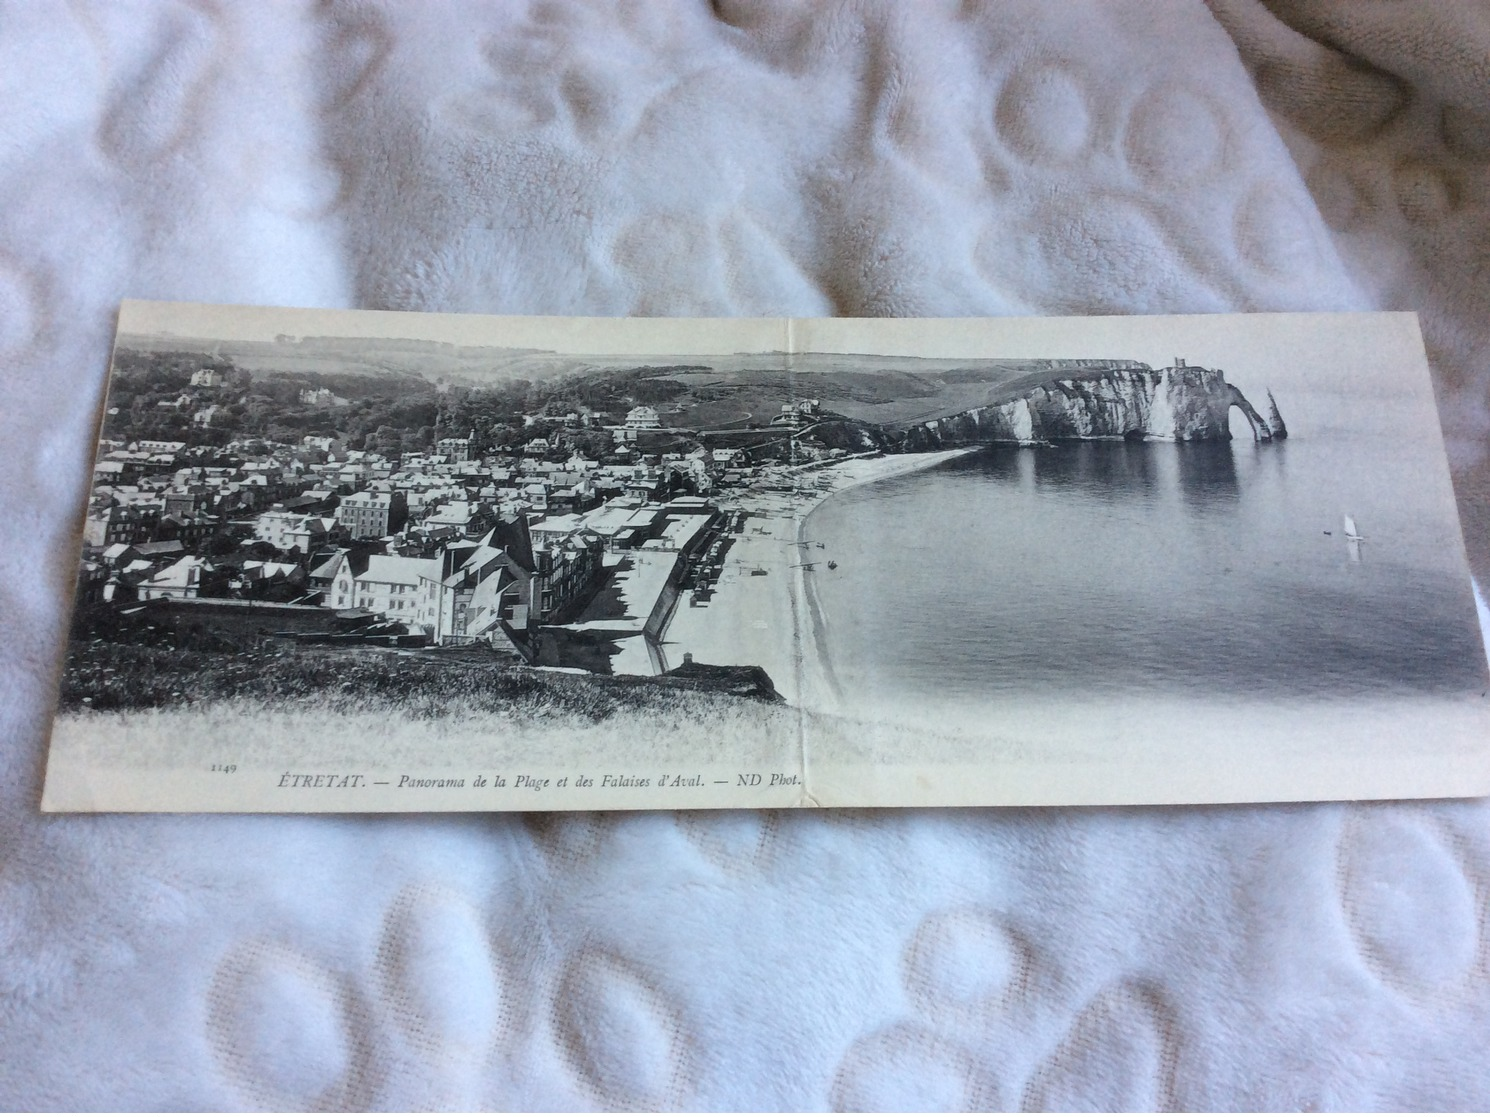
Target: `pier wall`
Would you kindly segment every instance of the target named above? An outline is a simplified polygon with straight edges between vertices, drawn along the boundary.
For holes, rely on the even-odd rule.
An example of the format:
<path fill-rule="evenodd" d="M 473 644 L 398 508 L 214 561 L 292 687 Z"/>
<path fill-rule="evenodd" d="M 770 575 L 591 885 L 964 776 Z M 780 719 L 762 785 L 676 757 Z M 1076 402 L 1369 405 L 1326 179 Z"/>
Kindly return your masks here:
<path fill-rule="evenodd" d="M 666 658 L 661 649 L 663 637 L 675 611 L 689 566 L 705 548 L 714 532 L 707 528 L 698 532 L 678 554 L 643 627 L 643 635 L 654 667 L 661 673 L 667 670 Z"/>

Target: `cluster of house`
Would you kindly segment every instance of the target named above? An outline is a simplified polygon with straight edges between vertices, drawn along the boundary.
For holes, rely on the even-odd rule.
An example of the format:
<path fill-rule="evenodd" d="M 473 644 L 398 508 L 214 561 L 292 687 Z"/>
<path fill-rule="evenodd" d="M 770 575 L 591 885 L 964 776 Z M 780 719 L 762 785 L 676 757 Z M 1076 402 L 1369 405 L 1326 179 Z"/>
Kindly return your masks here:
<path fill-rule="evenodd" d="M 779 414 L 771 418 L 770 422 L 772 426 L 802 427 L 817 421 L 821 416 L 821 401 L 816 398 L 790 402 L 782 405 Z"/>
<path fill-rule="evenodd" d="M 705 450 L 601 462 L 576 456 L 557 462 L 528 456 L 473 460 L 469 439 L 442 438 L 431 453 L 391 457 L 343 449 L 332 439 L 306 438 L 299 447 L 278 446 L 252 457 L 236 442 L 222 452 L 173 442 L 101 443 L 86 522 L 78 591 L 81 601 L 119 604 L 168 598 L 244 599 L 306 604 L 399 622 L 439 643 L 503 640 L 534 626 L 562 619 L 593 592 L 607 554 L 639 547 L 682 552 L 719 516 L 707 496 L 723 479 L 745 480 L 750 470 L 735 450 Z"/>
<path fill-rule="evenodd" d="M 218 404 L 202 398 L 200 394 L 189 391 L 184 391 L 172 399 L 157 400 L 156 409 L 168 411 L 190 412 L 192 426 L 205 428 L 212 425 L 220 409 Z M 193 373 L 190 379 L 190 387 L 216 389 L 226 385 L 226 377 L 217 370 L 204 368 Z"/>
<path fill-rule="evenodd" d="M 119 602 L 211 597 L 260 598 L 270 587 L 283 586 L 298 589 L 307 583 L 303 563 L 270 559 L 248 559 L 236 564 L 215 563 L 195 554 L 187 553 L 179 540 L 164 540 L 136 543 L 116 542 L 92 553 L 86 548 L 79 572 L 78 595 L 85 602 L 108 601 Z"/>

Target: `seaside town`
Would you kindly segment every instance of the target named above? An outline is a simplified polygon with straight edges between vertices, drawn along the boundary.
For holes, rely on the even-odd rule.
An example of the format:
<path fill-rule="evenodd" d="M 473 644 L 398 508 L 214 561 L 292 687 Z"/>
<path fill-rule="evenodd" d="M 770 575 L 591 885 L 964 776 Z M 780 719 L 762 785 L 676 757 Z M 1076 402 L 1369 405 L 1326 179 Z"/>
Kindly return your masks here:
<path fill-rule="evenodd" d="M 252 664 L 272 658 L 276 670 L 402 662 L 405 677 L 452 664 L 496 663 L 629 678 L 724 679 L 729 668 L 754 670 L 753 691 L 794 704 L 833 705 L 837 690 L 822 644 L 819 580 L 854 576 L 862 550 L 810 537 L 810 511 L 837 491 L 935 465 L 994 442 L 1028 446 L 1083 439 L 1192 441 L 1229 438 L 1228 412 L 1240 409 L 1258 442 L 1288 437 L 1274 400 L 1264 418 L 1219 371 L 1183 361 L 1158 370 L 1131 360 L 1030 360 L 972 364 L 819 357 L 811 381 L 832 403 L 801 391 L 800 378 L 765 353 L 718 358 L 711 363 L 565 364 L 550 354 L 491 356 L 527 364 L 501 373 L 437 371 L 449 348 L 393 341 L 373 352 L 346 338 L 265 342 L 254 369 L 204 350 L 117 349 L 84 526 L 63 705 L 96 709 L 185 700 L 249 684 Z"/>
<path fill-rule="evenodd" d="M 206 366 L 156 378 L 151 391 L 131 395 L 116 375 L 84 525 L 74 638 L 123 643 L 210 632 L 220 647 L 243 649 L 270 641 L 301 648 L 449 649 L 476 646 L 520 663 L 629 675 L 663 675 L 695 663 L 769 665 L 778 690 L 789 691 L 796 632 L 788 580 L 839 563 L 796 535 L 804 511 L 836 487 L 887 472 L 881 450 L 829 445 L 813 433 L 836 420 L 816 399 L 788 399 L 767 419 L 707 433 L 675 426 L 660 408 L 639 403 L 613 413 L 549 405 L 534 413 L 504 415 L 486 434 L 449 432 L 436 399 L 433 425 L 397 430 L 383 424 L 371 438 L 309 433 L 292 442 L 245 436 L 231 425 L 253 381 L 232 368 Z M 302 386 L 287 406 L 337 422 L 353 405 L 326 387 Z M 177 438 L 126 437 L 139 429 L 180 432 Z"/>

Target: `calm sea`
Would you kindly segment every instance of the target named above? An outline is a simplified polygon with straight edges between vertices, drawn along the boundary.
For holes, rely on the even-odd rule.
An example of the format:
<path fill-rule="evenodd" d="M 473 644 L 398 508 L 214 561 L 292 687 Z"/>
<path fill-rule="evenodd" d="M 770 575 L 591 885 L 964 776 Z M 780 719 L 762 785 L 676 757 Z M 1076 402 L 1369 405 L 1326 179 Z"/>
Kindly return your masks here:
<path fill-rule="evenodd" d="M 1153 692 L 1279 696 L 1481 692 L 1486 684 L 1485 659 L 1441 453 L 1430 441 L 1406 439 L 1393 427 L 1390 401 L 1364 404 L 1344 394 L 1278 397 L 1293 434 L 1287 442 L 1256 445 L 1242 426 L 1229 444 L 1079 443 L 1037 448 L 993 447 L 930 470 L 845 492 L 814 510 L 804 526 L 805 538 L 825 543 L 813 556 L 839 562 L 811 573 L 816 639 L 842 695 L 966 700 L 1003 694 Z M 1355 552 L 1342 530 L 1348 513 L 1365 539 Z"/>

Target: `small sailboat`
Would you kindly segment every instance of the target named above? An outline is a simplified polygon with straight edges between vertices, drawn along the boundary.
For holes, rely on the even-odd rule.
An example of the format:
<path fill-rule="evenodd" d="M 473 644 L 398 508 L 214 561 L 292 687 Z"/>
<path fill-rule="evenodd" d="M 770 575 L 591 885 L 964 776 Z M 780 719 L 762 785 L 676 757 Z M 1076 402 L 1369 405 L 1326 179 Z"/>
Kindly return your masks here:
<path fill-rule="evenodd" d="M 830 560 L 827 564 L 828 570 L 836 570 L 838 566 L 836 560 Z"/>
<path fill-rule="evenodd" d="M 1360 533 L 1352 516 L 1347 513 L 1344 517 L 1344 532 L 1350 561 L 1356 563 L 1361 562 L 1361 545 L 1365 538 Z"/>

